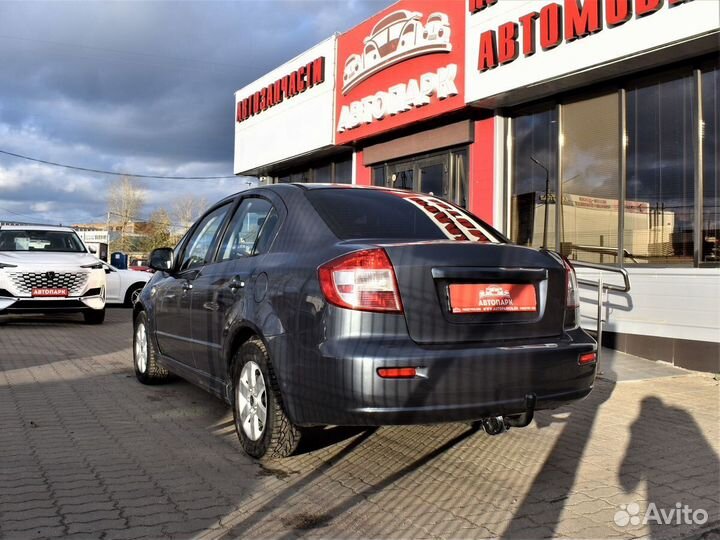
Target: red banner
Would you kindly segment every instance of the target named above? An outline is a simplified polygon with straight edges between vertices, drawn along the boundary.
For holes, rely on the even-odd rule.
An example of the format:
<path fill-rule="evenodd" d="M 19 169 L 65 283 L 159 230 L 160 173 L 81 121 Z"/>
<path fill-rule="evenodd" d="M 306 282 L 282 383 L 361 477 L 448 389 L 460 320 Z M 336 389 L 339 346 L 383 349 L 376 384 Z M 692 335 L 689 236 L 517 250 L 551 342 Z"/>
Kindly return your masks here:
<path fill-rule="evenodd" d="M 461 1 L 418 1 L 402 0 L 342 35 L 338 39 L 337 97 L 335 135 L 337 144 L 343 144 L 464 107 L 464 58 L 466 5 Z"/>

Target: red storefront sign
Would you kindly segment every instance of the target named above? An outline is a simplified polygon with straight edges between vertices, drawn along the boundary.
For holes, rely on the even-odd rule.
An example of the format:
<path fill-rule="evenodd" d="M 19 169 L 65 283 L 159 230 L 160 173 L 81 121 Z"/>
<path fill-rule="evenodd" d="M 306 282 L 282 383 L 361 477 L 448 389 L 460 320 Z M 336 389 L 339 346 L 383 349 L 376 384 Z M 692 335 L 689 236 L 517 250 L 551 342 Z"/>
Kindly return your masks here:
<path fill-rule="evenodd" d="M 463 107 L 465 26 L 466 6 L 463 1 L 422 1 L 401 0 L 338 38 L 338 60 L 336 94 L 336 144 L 343 144 L 364 138 L 411 123 L 446 113 Z"/>
<path fill-rule="evenodd" d="M 236 122 L 240 123 L 284 101 L 304 92 L 308 89 L 323 83 L 325 79 L 325 57 L 318 58 L 282 77 L 250 95 L 236 102 Z"/>
<path fill-rule="evenodd" d="M 531 11 L 520 16 L 517 20 L 504 22 L 498 26 L 496 30 L 487 30 L 480 35 L 477 68 L 481 73 L 512 62 L 521 55 L 528 57 L 536 54 L 536 43 L 539 39 L 541 51 L 548 51 L 560 45 L 563 41 L 568 43 L 601 32 L 605 28 L 612 29 L 625 23 L 633 17 L 640 18 L 653 14 L 663 8 L 664 0 L 564 0 L 545 4 L 537 11 Z M 470 0 L 469 9 L 471 13 L 482 11 L 496 4 L 498 0 Z M 667 4 L 670 8 L 692 0 L 668 0 Z"/>

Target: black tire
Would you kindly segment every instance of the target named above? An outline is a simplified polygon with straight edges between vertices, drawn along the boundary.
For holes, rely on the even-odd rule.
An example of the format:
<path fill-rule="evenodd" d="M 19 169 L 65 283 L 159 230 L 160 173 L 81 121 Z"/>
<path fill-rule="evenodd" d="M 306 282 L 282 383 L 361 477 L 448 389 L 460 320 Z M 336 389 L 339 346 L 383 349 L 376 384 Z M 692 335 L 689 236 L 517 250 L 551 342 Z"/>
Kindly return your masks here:
<path fill-rule="evenodd" d="M 99 310 L 89 310 L 83 312 L 84 320 L 86 324 L 94 325 L 98 325 L 103 323 L 105 319 L 105 308 Z"/>
<path fill-rule="evenodd" d="M 233 360 L 233 397 L 232 401 L 234 422 L 237 434 L 242 445 L 247 454 L 257 459 L 266 459 L 286 457 L 294 453 L 300 441 L 300 430 L 292 424 L 284 410 L 278 384 L 274 375 L 267 350 L 263 342 L 257 338 L 251 338 L 240 347 Z M 256 397 L 257 409 L 264 403 L 266 412 L 264 424 L 259 422 L 261 429 L 255 432 L 255 440 L 248 434 L 241 418 L 242 412 L 239 407 L 252 407 L 252 400 Z M 251 390 L 241 379 L 248 381 L 247 376 L 251 372 L 255 374 L 256 383 Z M 241 386 L 250 392 L 249 398 L 244 398 L 241 394 Z M 253 430 L 250 426 L 253 422 L 251 417 L 246 429 Z M 259 378 L 262 377 L 263 392 Z M 250 364 L 254 362 L 254 371 Z"/>
<path fill-rule="evenodd" d="M 145 284 L 143 283 L 137 283 L 130 286 L 127 291 L 125 296 L 124 303 L 124 307 L 134 307 L 133 296 L 134 294 L 142 290 Z"/>
<path fill-rule="evenodd" d="M 157 361 L 157 351 L 155 350 L 154 343 L 148 332 L 147 316 L 145 312 L 140 312 L 135 319 L 133 337 L 133 362 L 136 378 L 140 382 L 147 385 L 160 383 L 166 381 L 170 375 L 167 369 L 159 365 Z M 140 333 L 144 333 L 144 338 L 146 359 L 144 363 L 141 361 L 142 347 L 140 343 Z"/>

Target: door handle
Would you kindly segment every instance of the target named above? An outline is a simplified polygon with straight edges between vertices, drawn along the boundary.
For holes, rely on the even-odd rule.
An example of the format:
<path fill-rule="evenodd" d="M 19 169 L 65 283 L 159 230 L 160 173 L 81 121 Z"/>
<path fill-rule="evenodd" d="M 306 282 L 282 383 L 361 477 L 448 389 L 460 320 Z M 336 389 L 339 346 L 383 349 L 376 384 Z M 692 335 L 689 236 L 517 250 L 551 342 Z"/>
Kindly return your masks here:
<path fill-rule="evenodd" d="M 190 281 L 185 281 L 182 286 L 182 288 L 184 291 L 188 291 L 192 289 L 193 287 L 192 283 L 188 282 Z"/>
<path fill-rule="evenodd" d="M 245 281 L 241 280 L 240 278 L 236 276 L 231 280 L 229 284 L 229 288 L 233 291 L 240 289 L 245 287 Z"/>

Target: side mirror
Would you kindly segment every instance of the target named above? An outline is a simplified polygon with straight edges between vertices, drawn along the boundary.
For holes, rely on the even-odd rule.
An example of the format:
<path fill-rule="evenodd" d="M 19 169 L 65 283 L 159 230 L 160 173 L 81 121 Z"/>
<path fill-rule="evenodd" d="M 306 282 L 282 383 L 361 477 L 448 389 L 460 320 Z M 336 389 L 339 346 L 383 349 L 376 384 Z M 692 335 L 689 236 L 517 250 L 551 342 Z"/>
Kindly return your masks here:
<path fill-rule="evenodd" d="M 174 251 L 170 248 L 157 248 L 151 252 L 149 263 L 150 268 L 159 271 L 167 272 L 171 271 L 174 266 Z"/>
<path fill-rule="evenodd" d="M 97 253 L 97 249 L 93 246 L 88 246 L 88 250 L 91 254 L 95 254 Z"/>

